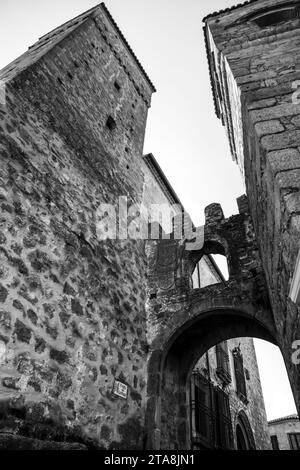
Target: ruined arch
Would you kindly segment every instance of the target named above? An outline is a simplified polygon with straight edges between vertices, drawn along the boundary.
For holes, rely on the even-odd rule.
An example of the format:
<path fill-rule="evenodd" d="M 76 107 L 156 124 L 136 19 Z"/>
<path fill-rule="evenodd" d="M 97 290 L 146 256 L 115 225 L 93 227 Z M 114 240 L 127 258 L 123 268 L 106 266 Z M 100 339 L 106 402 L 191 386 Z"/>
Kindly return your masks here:
<path fill-rule="evenodd" d="M 254 317 L 251 309 L 228 307 L 216 308 L 200 312 L 177 328 L 150 356 L 149 367 L 150 387 L 148 391 L 148 407 L 147 414 L 148 448 L 163 449 L 168 448 L 181 450 L 190 448 L 190 434 L 188 385 L 192 371 L 198 359 L 211 347 L 222 341 L 237 337 L 254 337 L 269 341 L 277 345 L 275 332 L 268 324 Z"/>
<path fill-rule="evenodd" d="M 223 341 L 238 337 L 251 337 L 263 339 L 278 345 L 276 329 L 251 220 L 246 210 L 225 220 L 220 204 L 212 204 L 205 209 L 204 237 L 197 242 L 192 250 L 186 247 L 186 240 L 178 241 L 174 239 L 154 241 L 147 246 L 148 272 L 148 294 L 147 313 L 149 354 L 148 358 L 147 407 L 145 424 L 147 436 L 147 449 L 189 449 L 191 442 L 190 434 L 188 386 L 193 369 L 200 357 L 213 346 Z M 202 256 L 210 254 L 222 254 L 227 256 L 229 275 L 228 281 L 193 289 L 189 283 L 191 268 Z"/>

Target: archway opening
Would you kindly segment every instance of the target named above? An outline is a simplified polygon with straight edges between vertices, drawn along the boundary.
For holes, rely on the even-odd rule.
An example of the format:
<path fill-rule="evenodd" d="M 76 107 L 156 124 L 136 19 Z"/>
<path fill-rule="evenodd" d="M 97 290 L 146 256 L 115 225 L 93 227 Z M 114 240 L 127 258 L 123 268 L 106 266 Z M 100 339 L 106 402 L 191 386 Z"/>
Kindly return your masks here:
<path fill-rule="evenodd" d="M 243 369 L 243 381 L 239 375 L 240 353 L 242 357 L 249 346 L 247 342 L 253 342 L 252 338 L 261 338 L 276 345 L 276 339 L 268 326 L 242 310 L 225 308 L 203 312 L 192 320 L 186 322 L 173 334 L 162 353 L 156 352 L 155 361 L 159 366 L 158 371 L 153 364 L 151 373 L 157 382 L 151 382 L 152 396 L 149 401 L 153 418 L 152 428 L 157 440 L 156 448 L 173 449 L 236 449 L 243 444 L 241 432 L 237 433 L 237 424 L 243 433 L 244 440 L 252 449 L 256 446 L 249 444 L 249 434 L 257 435 L 257 423 L 253 422 L 249 409 L 257 406 L 258 395 L 248 396 L 248 381 L 257 377 L 245 361 Z M 218 384 L 212 384 L 210 365 L 204 365 L 199 371 L 199 359 L 203 360 L 209 350 L 214 350 L 215 360 L 220 362 L 214 372 L 218 378 Z M 235 414 L 230 409 L 231 404 L 226 398 L 231 385 L 230 394 L 235 396 Z M 225 359 L 229 354 L 219 343 L 230 342 L 230 359 Z M 245 412 L 247 418 L 250 423 L 247 429 L 245 425 L 246 420 L 237 419 L 241 412 Z M 245 340 L 246 349 L 241 344 Z M 228 366 L 228 362 L 231 366 L 231 373 Z M 253 362 L 254 354 L 250 358 Z M 213 446 L 211 439 L 213 434 Z"/>
<path fill-rule="evenodd" d="M 237 424 L 236 431 L 237 446 L 237 450 L 249 450 L 249 447 L 248 440 L 240 424 Z"/>

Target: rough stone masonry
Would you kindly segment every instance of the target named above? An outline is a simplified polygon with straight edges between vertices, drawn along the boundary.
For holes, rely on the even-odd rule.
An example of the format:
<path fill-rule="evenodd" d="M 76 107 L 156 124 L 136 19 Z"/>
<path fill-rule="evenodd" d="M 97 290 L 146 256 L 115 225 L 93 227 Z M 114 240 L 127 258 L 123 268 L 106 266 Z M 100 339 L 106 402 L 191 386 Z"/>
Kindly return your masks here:
<path fill-rule="evenodd" d="M 226 127 L 233 157 L 239 165 L 245 181 L 251 214 L 265 274 L 277 332 L 277 341 L 283 354 L 297 406 L 300 412 L 300 366 L 292 362 L 293 342 L 300 339 L 300 315 L 299 302 L 290 296 L 291 285 L 300 266 L 296 264 L 300 246 L 300 109 L 299 101 L 300 57 L 300 13 L 298 1 L 266 0 L 252 0 L 236 7 L 209 15 L 205 20 L 205 33 L 216 112 Z"/>
<path fill-rule="evenodd" d="M 145 323 L 146 269 L 144 241 L 113 241 L 99 242 L 96 236 L 95 216 L 99 203 L 115 203 L 120 195 L 127 195 L 129 204 L 140 203 L 143 191 L 143 175 L 140 161 L 142 153 L 146 119 L 153 86 L 103 4 L 45 36 L 26 53 L 1 71 L 1 80 L 6 83 L 6 106 L 0 106 L 0 277 L 0 410 L 2 431 L 11 431 L 25 436 L 53 440 L 92 441 L 103 447 L 111 445 L 129 448 L 141 447 L 143 438 L 143 409 L 145 402 L 147 344 Z M 112 378 L 118 378 L 129 387 L 129 400 L 119 400 L 112 395 Z"/>
<path fill-rule="evenodd" d="M 293 334 L 294 323 L 283 321 L 273 300 L 276 314 L 276 330 L 267 290 L 266 277 L 270 287 L 271 271 L 266 268 L 266 257 L 271 250 L 266 241 L 272 234 L 260 233 L 255 210 L 263 211 L 267 221 L 272 215 L 272 204 L 267 212 L 264 200 L 253 209 L 256 192 L 254 182 L 249 193 L 250 205 L 265 265 L 263 269 L 246 198 L 239 199 L 240 213 L 226 220 L 219 204 L 213 204 L 207 208 L 203 247 L 192 253 L 186 249 L 188 240 L 106 240 L 104 244 L 97 236 L 96 215 L 100 203 L 116 203 L 120 195 L 127 196 L 129 205 L 153 198 L 145 184 L 142 154 L 147 114 L 154 87 L 106 8 L 101 4 L 43 37 L 25 54 L 0 72 L 0 80 L 6 84 L 6 101 L 0 109 L 0 446 L 14 448 L 93 448 L 132 449 L 189 448 L 188 433 L 189 421 L 186 393 L 187 380 L 196 360 L 209 348 L 218 342 L 232 337 L 257 336 L 277 343 L 283 328 Z M 197 262 L 212 253 L 227 255 L 230 280 L 202 289 L 192 289 L 191 276 Z M 115 378 L 129 387 L 127 400 L 120 399 L 111 393 Z M 248 176 L 249 185 L 260 174 L 258 163 Z M 279 150 L 275 136 L 266 139 L 272 152 Z M 289 142 L 297 136 L 293 130 L 284 131 L 285 142 Z M 259 126 L 261 136 L 272 124 Z M 251 85 L 249 93 L 260 93 Z M 289 174 L 278 172 L 285 181 Z M 259 113 L 259 105 L 249 112 Z M 276 282 L 285 283 L 281 274 Z M 268 71 L 266 80 L 274 80 Z M 262 177 L 261 188 L 267 188 Z M 265 171 L 272 172 L 266 164 Z"/>

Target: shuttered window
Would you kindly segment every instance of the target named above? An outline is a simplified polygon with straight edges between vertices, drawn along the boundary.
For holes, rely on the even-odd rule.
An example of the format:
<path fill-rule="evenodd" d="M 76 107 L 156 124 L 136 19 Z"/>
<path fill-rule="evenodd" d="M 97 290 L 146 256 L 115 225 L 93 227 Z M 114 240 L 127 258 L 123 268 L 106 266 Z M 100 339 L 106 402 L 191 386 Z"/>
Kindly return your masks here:
<path fill-rule="evenodd" d="M 288 436 L 291 450 L 300 450 L 300 433 L 289 433 Z"/>
<path fill-rule="evenodd" d="M 271 437 L 271 441 L 272 449 L 275 450 L 279 450 L 279 448 L 278 439 L 276 435 L 272 435 Z"/>
<path fill-rule="evenodd" d="M 234 367 L 235 371 L 236 387 L 237 392 L 239 396 L 242 400 L 247 401 L 247 392 L 246 385 L 244 368 L 243 361 L 243 357 L 239 348 L 235 348 L 233 351 Z"/>
<path fill-rule="evenodd" d="M 215 387 L 214 390 L 215 419 L 215 425 L 216 447 L 219 449 L 233 449 L 233 439 L 231 419 L 229 399 L 228 395 L 224 391 L 217 387 Z"/>
<path fill-rule="evenodd" d="M 194 372 L 191 379 L 191 414 L 192 436 L 192 447 L 202 449 L 229 449 L 233 448 L 233 439 L 229 398 L 227 394 L 220 388 L 215 386 L 199 372 Z"/>

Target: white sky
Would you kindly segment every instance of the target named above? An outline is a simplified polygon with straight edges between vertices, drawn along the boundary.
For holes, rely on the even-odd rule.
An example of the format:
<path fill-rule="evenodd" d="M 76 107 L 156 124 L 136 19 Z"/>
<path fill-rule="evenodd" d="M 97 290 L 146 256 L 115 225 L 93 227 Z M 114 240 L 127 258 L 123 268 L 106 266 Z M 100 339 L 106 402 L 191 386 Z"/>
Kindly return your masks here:
<path fill-rule="evenodd" d="M 244 192 L 238 168 L 232 161 L 224 129 L 214 113 L 202 28 L 202 19 L 207 13 L 232 6 L 240 0 L 106 0 L 106 5 L 154 83 L 158 91 L 154 96 L 149 115 L 145 147 L 145 154 L 152 151 L 184 205 L 197 225 L 204 224 L 204 207 L 213 202 L 221 202 L 226 218 L 237 212 L 236 198 Z M 0 69 L 20 55 L 42 35 L 99 3 L 91 0 L 0 0 Z M 266 342 L 255 340 L 268 418 L 272 419 L 296 412 L 281 354 L 278 348 Z"/>

